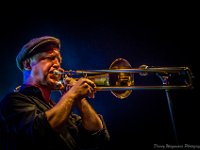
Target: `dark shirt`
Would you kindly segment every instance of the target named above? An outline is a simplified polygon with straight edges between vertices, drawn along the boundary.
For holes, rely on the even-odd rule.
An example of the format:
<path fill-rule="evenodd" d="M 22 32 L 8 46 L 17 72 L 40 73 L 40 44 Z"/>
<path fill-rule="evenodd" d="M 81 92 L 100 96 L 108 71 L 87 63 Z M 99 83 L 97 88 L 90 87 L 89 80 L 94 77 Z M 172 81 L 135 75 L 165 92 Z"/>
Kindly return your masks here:
<path fill-rule="evenodd" d="M 109 134 L 102 116 L 99 115 L 104 124 L 104 128 L 96 132 L 90 132 L 85 130 L 82 125 L 82 121 L 80 116 L 71 112 L 71 113 L 65 127 L 59 134 L 54 131 L 49 124 L 47 120 L 46 116 L 44 112 L 54 107 L 50 104 L 45 103 L 41 92 L 38 88 L 34 87 L 30 87 L 22 86 L 19 91 L 10 93 L 4 97 L 4 99 L 0 101 L 0 143 L 3 149 L 43 149 L 47 150 L 51 149 L 62 150 L 62 149 L 69 150 L 75 150 L 87 148 L 95 148 L 95 149 L 103 147 L 109 140 Z"/>

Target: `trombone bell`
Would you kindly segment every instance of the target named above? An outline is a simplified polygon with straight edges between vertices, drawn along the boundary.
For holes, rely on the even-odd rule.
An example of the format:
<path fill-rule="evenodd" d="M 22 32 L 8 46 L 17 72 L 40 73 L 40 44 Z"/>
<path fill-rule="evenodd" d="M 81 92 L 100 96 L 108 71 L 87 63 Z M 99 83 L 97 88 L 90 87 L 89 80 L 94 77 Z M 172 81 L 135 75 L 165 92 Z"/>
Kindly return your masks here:
<path fill-rule="evenodd" d="M 134 75 L 130 73 L 118 72 L 120 73 L 107 73 L 98 75 L 88 76 L 86 77 L 89 79 L 93 81 L 97 86 L 98 89 L 98 86 L 113 87 L 122 87 L 133 86 L 134 82 L 133 77 Z M 111 64 L 109 68 L 110 70 L 127 69 L 131 69 L 131 65 L 129 64 L 127 60 L 120 58 L 118 58 Z M 132 92 L 132 90 L 110 90 L 112 94 L 116 97 L 120 99 L 123 99 L 129 96 Z"/>
<path fill-rule="evenodd" d="M 120 72 L 118 73 L 106 73 L 98 75 L 88 76 L 86 77 L 89 79 L 93 81 L 97 86 L 98 89 L 98 86 L 111 87 L 122 87 L 120 88 L 126 87 L 133 86 L 134 82 L 133 77 L 134 75 L 130 73 Z M 127 69 L 131 69 L 131 65 L 128 62 L 128 61 L 122 58 L 118 58 L 111 64 L 109 68 L 110 70 Z M 110 90 L 112 94 L 116 97 L 120 99 L 123 99 L 129 96 L 132 92 L 132 90 L 128 89 L 130 90 Z"/>
<path fill-rule="evenodd" d="M 133 86 L 134 84 L 134 74 L 121 72 L 119 73 L 111 73 L 109 76 L 109 80 L 110 86 L 116 86 L 121 87 L 125 86 L 126 87 Z M 109 69 L 130 69 L 132 68 L 128 61 L 122 58 L 120 58 L 116 59 L 110 66 Z M 111 90 L 111 93 L 115 96 L 120 99 L 123 99 L 129 96 L 132 92 L 132 90 Z"/>

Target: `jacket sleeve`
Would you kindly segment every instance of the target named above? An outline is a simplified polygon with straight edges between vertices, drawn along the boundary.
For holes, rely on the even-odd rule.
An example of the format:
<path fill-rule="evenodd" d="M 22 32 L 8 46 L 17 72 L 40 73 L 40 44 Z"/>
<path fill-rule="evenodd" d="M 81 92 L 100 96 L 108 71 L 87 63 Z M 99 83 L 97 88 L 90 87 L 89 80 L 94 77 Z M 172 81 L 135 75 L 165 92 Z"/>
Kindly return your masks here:
<path fill-rule="evenodd" d="M 110 139 L 110 135 L 109 133 L 106 125 L 102 115 L 99 114 L 100 119 L 101 119 L 103 124 L 103 128 L 102 129 L 95 132 L 92 132 L 84 129 L 82 125 L 82 122 L 81 117 L 75 114 L 72 114 L 73 118 L 76 118 L 76 122 L 78 130 L 77 139 L 78 140 L 80 145 L 84 148 L 93 147 L 103 147 L 107 145 L 109 143 Z"/>

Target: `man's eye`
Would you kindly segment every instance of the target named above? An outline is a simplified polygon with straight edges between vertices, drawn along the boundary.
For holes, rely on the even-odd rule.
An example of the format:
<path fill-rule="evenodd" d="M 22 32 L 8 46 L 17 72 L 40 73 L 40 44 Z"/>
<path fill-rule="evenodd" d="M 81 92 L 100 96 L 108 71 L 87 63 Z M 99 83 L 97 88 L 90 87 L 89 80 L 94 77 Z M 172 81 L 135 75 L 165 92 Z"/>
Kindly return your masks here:
<path fill-rule="evenodd" d="M 55 59 L 52 57 L 47 57 L 47 59 L 51 60 Z"/>
<path fill-rule="evenodd" d="M 45 59 L 52 60 L 56 59 L 54 58 L 56 57 L 45 57 Z"/>

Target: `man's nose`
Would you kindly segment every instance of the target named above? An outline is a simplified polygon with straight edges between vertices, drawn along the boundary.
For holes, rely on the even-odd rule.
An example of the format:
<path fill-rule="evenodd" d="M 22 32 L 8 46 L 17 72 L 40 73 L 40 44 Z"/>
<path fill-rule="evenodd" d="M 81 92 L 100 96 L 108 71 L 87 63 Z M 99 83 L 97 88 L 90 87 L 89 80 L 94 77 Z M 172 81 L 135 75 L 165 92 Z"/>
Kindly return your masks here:
<path fill-rule="evenodd" d="M 58 59 L 54 59 L 53 62 L 53 66 L 57 68 L 60 68 L 60 61 Z"/>

